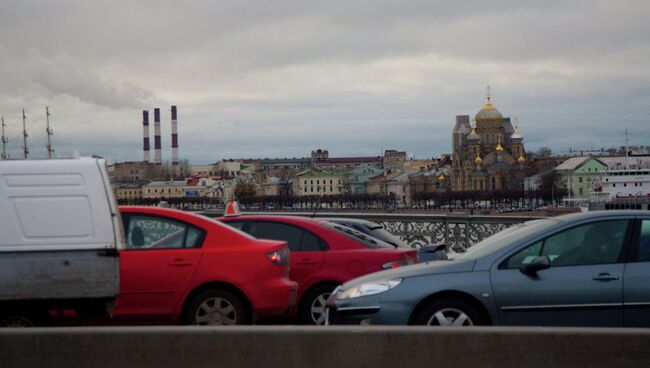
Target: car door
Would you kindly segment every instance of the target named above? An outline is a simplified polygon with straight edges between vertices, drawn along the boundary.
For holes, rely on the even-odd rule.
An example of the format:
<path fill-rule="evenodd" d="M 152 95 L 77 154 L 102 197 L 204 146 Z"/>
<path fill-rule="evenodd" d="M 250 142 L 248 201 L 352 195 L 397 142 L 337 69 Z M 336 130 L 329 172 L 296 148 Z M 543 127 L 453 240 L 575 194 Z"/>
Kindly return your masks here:
<path fill-rule="evenodd" d="M 626 326 L 642 327 L 650 327 L 650 223 L 650 219 L 641 219 L 637 226 L 636 235 L 633 239 L 633 244 L 631 250 L 630 259 L 626 267 L 623 287 L 624 315 L 624 321 Z"/>
<path fill-rule="evenodd" d="M 509 325 L 600 326 L 623 326 L 622 300 L 623 280 L 625 265 L 624 261 L 630 232 L 631 220 L 617 220 L 615 221 L 602 221 L 581 225 L 564 230 L 527 246 L 491 269 L 491 279 L 494 297 L 502 324 Z M 538 271 L 536 275 L 526 275 L 518 268 L 529 263 L 538 256 L 547 256 L 550 261 L 550 268 Z"/>
<path fill-rule="evenodd" d="M 120 253 L 121 261 L 121 292 L 117 301 L 114 317 L 115 321 L 126 320 L 151 321 L 169 320 L 173 310 L 189 283 L 201 259 L 202 251 L 200 247 L 205 234 L 204 230 L 173 219 L 145 214 L 130 213 L 126 215 L 124 220 L 127 237 L 126 249 Z"/>
<path fill-rule="evenodd" d="M 306 285 L 309 281 L 319 270 L 323 265 L 325 249 L 325 245 L 324 241 L 314 234 L 302 228 L 289 224 L 277 222 L 261 221 L 246 221 L 242 230 L 257 238 L 264 239 L 282 240 L 287 241 L 291 253 L 290 260 L 290 279 L 299 283 L 300 287 Z"/>

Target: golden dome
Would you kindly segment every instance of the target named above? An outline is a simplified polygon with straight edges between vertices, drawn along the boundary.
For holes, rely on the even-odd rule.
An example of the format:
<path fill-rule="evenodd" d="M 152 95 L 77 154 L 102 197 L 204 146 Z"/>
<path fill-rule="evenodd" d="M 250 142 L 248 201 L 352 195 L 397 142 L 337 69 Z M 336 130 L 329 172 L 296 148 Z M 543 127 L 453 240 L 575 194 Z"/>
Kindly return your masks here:
<path fill-rule="evenodd" d="M 482 160 L 479 153 L 477 153 L 477 155 L 475 159 L 475 163 L 479 165 L 482 163 Z"/>
<path fill-rule="evenodd" d="M 444 181 L 445 179 L 444 175 L 442 173 L 438 178 L 439 181 Z"/>
<path fill-rule="evenodd" d="M 491 104 L 490 87 L 488 86 L 487 88 L 486 103 L 475 116 L 475 121 L 478 123 L 482 121 L 487 121 L 494 120 L 500 122 L 503 120 L 503 115 Z"/>
<path fill-rule="evenodd" d="M 519 157 L 517 161 L 520 163 L 525 163 L 526 161 L 525 157 L 523 156 L 523 152 L 522 152 Z"/>
<path fill-rule="evenodd" d="M 498 139 L 498 144 L 496 148 L 495 149 L 496 152 L 500 152 L 504 151 L 504 150 L 500 143 L 500 135 Z"/>

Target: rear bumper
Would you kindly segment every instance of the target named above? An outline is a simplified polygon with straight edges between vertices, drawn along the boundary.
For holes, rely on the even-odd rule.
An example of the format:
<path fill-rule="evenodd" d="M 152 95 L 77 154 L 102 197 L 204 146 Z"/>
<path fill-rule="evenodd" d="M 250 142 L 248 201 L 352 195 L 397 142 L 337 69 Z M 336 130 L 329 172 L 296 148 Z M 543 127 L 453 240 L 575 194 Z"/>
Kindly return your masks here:
<path fill-rule="evenodd" d="M 262 319 L 286 314 L 288 310 L 294 306 L 297 299 L 298 283 L 285 278 L 268 279 L 261 283 L 259 281 L 252 284 L 247 285 L 248 292 L 256 319 Z"/>

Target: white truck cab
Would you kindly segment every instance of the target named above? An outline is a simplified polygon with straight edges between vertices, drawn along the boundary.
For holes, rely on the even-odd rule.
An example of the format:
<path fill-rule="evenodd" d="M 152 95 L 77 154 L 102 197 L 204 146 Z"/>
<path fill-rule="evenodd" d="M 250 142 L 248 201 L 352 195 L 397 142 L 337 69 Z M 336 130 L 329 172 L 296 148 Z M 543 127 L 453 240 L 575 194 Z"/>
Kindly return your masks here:
<path fill-rule="evenodd" d="M 124 248 L 124 236 L 116 201 L 108 179 L 105 160 L 96 158 L 78 158 L 74 159 L 35 160 L 10 160 L 0 161 L 0 326 L 29 326 L 47 324 L 50 311 L 57 309 L 75 309 L 79 315 L 93 315 L 110 313 L 119 292 L 119 250 Z"/>

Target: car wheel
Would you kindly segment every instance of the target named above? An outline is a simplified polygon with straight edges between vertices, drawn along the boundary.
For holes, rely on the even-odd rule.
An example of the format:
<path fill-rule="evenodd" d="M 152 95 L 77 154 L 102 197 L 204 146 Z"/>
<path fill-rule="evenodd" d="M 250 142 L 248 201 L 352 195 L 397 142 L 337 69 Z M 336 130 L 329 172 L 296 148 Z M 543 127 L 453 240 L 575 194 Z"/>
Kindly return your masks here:
<path fill-rule="evenodd" d="M 202 292 L 194 297 L 188 306 L 184 319 L 187 324 L 194 325 L 233 325 L 250 324 L 250 319 L 241 300 L 232 293 L 225 290 L 211 289 Z"/>
<path fill-rule="evenodd" d="M 417 312 L 413 321 L 415 324 L 433 326 L 466 326 L 483 325 L 487 324 L 485 320 L 476 308 L 469 303 L 461 299 L 444 299 L 431 301 Z"/>
<path fill-rule="evenodd" d="M 316 287 L 306 293 L 302 300 L 300 310 L 300 320 L 303 324 L 316 325 L 325 325 L 326 319 L 326 301 L 336 287 L 336 285 L 330 284 L 325 284 Z"/>
<path fill-rule="evenodd" d="M 15 311 L 11 311 L 0 316 L 0 327 L 27 327 L 46 326 L 48 321 L 47 318 L 37 313 L 22 313 Z"/>

